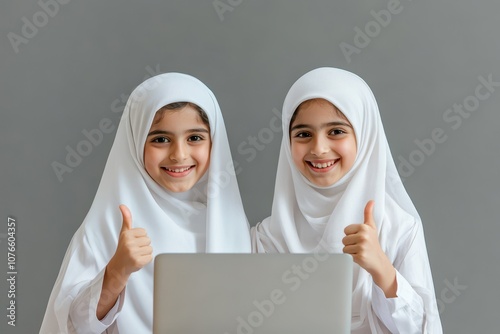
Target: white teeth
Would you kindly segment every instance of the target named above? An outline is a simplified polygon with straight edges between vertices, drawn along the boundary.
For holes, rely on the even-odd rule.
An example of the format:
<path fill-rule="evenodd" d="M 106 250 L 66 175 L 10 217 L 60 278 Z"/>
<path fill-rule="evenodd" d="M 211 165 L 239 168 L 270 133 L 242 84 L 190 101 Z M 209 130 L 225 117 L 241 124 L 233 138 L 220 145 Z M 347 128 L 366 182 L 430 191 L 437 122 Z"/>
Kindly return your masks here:
<path fill-rule="evenodd" d="M 318 163 L 310 162 L 312 166 L 316 168 L 320 168 L 320 169 L 328 167 L 334 164 L 335 162 L 336 161 L 331 161 L 327 163 Z"/>
<path fill-rule="evenodd" d="M 186 171 L 192 167 L 185 167 L 187 168 L 176 169 L 166 168 L 168 171 L 178 173 Z"/>

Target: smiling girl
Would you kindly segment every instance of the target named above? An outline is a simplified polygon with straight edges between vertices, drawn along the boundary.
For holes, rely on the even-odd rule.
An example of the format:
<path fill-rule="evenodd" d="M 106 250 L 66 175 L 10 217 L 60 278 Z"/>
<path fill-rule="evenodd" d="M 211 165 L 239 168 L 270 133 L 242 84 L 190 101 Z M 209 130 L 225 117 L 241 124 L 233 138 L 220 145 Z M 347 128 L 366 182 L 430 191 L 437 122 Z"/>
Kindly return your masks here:
<path fill-rule="evenodd" d="M 257 252 L 305 253 L 322 252 L 351 254 L 354 261 L 351 333 L 442 333 L 421 220 L 399 177 L 388 146 L 376 101 L 368 85 L 359 77 L 349 72 L 333 68 L 318 68 L 303 75 L 289 90 L 283 106 L 283 137 L 280 154 L 271 216 L 252 228 L 253 249 Z"/>
<path fill-rule="evenodd" d="M 153 257 L 161 253 L 193 253 L 198 252 L 231 253 L 251 252 L 248 224 L 241 201 L 224 124 L 217 100 L 209 89 L 196 78 L 181 73 L 166 73 L 146 80 L 133 91 L 127 103 L 93 203 L 84 221 L 73 237 L 65 256 L 57 279 L 51 294 L 40 333 L 152 333 L 153 281 Z M 220 181 L 222 173 L 227 181 L 221 186 Z"/>
<path fill-rule="evenodd" d="M 205 173 L 209 166 L 211 142 L 210 137 L 209 121 L 203 110 L 195 104 L 189 103 L 172 103 L 162 108 L 157 113 L 147 137 L 144 152 L 145 169 L 156 182 L 165 188 L 173 192 L 183 192 L 192 188 Z"/>
<path fill-rule="evenodd" d="M 290 132 L 290 137 L 293 161 L 299 170 L 308 180 L 321 187 L 325 187 L 333 184 L 349 171 L 353 164 L 356 157 L 356 139 L 351 124 L 335 106 L 323 99 L 314 99 L 303 102 L 300 106 L 291 121 Z"/>

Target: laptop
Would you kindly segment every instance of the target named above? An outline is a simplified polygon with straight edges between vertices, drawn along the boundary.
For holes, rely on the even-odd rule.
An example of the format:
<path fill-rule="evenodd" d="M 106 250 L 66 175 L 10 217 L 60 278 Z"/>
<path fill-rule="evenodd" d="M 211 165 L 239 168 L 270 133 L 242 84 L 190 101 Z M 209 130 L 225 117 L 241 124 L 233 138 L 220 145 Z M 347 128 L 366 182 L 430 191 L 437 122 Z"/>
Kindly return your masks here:
<path fill-rule="evenodd" d="M 341 254 L 160 254 L 155 257 L 154 268 L 154 295 L 153 334 L 271 334 L 284 333 L 345 334 L 350 333 L 353 263 L 351 255 Z"/>

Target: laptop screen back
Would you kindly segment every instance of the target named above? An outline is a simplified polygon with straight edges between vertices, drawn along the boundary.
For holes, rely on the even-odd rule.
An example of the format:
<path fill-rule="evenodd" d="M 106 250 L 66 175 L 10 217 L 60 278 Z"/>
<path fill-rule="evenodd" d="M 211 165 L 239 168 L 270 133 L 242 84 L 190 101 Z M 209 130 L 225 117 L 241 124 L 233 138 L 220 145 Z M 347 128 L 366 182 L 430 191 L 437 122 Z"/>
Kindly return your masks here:
<path fill-rule="evenodd" d="M 185 334 L 209 333 L 232 334 L 310 333 L 315 334 L 349 333 L 351 320 L 352 273 L 352 257 L 344 254 L 161 254 L 155 257 L 154 290 L 154 333 Z"/>

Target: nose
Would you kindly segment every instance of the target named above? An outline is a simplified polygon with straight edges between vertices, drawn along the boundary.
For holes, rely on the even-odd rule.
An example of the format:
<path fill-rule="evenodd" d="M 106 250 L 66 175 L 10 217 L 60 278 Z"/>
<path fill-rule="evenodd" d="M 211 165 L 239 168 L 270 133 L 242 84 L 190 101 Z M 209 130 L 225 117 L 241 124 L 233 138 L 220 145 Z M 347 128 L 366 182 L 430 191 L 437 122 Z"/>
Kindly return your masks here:
<path fill-rule="evenodd" d="M 188 149 L 186 144 L 182 142 L 178 142 L 173 145 L 172 146 L 172 150 L 170 156 L 171 161 L 180 162 L 184 160 L 188 157 Z"/>
<path fill-rule="evenodd" d="M 317 136 L 312 140 L 311 144 L 311 148 L 310 153 L 317 156 L 321 156 L 323 154 L 327 153 L 329 150 L 328 142 L 327 138 L 323 138 L 322 136 Z"/>

